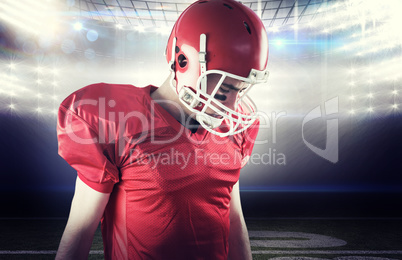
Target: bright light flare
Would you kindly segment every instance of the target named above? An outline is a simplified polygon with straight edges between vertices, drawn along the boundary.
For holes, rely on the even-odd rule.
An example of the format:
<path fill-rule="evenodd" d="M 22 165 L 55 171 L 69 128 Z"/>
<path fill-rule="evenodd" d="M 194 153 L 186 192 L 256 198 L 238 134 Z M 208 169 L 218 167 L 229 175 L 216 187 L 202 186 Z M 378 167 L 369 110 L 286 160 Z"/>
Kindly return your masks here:
<path fill-rule="evenodd" d="M 165 35 L 169 35 L 171 31 L 171 28 L 167 26 L 163 26 L 155 28 L 155 31 L 160 34 Z"/>
<path fill-rule="evenodd" d="M 36 69 L 37 72 L 39 73 L 43 73 L 45 70 L 45 68 L 40 66 L 39 65 Z"/>
<path fill-rule="evenodd" d="M 31 92 L 30 89 L 24 86 L 25 85 L 24 81 L 19 78 L 15 75 L 7 75 L 6 73 L 2 73 L 1 75 L 0 73 L 0 87 L 1 91 L 0 94 L 2 94 L 11 97 L 26 96 L 27 93 Z"/>
<path fill-rule="evenodd" d="M 145 32 L 145 27 L 140 25 L 136 26 L 135 25 L 135 30 L 139 32 Z"/>
<path fill-rule="evenodd" d="M 356 56 L 375 55 L 382 52 L 400 48 L 402 44 L 402 30 L 399 28 L 402 23 L 402 1 L 398 0 L 388 0 L 384 1 L 372 0 L 345 0 L 347 1 L 338 2 L 334 4 L 330 4 L 323 8 L 322 12 L 326 12 L 324 16 L 315 20 L 315 24 L 320 24 L 321 30 L 316 30 L 323 34 L 334 33 L 338 31 L 345 31 L 350 30 L 350 42 L 341 47 L 340 50 L 354 52 Z"/>
<path fill-rule="evenodd" d="M 9 24 L 29 33 L 36 35 L 45 35 L 54 34 L 58 27 L 58 21 L 57 19 L 55 2 L 43 1 L 19 0 L 20 1 L 8 0 L 0 1 L 0 19 Z"/>
<path fill-rule="evenodd" d="M 83 28 L 83 24 L 80 22 L 75 22 L 73 26 L 74 30 L 79 31 Z"/>
<path fill-rule="evenodd" d="M 278 39 L 272 42 L 277 46 L 282 46 L 284 44 L 282 39 Z"/>
<path fill-rule="evenodd" d="M 58 75 L 59 74 L 59 70 L 55 68 L 54 68 L 50 71 L 54 74 L 52 75 Z"/>

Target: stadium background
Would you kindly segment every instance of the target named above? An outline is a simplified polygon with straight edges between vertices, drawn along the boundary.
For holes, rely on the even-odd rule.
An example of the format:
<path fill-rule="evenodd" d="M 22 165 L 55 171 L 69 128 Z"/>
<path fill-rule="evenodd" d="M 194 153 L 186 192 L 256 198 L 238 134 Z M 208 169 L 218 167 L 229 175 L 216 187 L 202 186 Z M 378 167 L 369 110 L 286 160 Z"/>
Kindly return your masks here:
<path fill-rule="evenodd" d="M 402 5 L 399 1 L 386 1 L 274 0 L 257 2 L 245 0 L 244 3 L 260 14 L 267 29 L 270 43 L 270 56 L 269 61 L 270 79 L 267 85 L 255 87 L 250 94 L 259 108 L 270 120 L 259 134 L 260 143 L 255 146 L 254 153 L 265 159 L 246 165 L 240 180 L 243 206 L 246 218 L 346 218 L 401 217 L 402 181 L 402 75 L 402 34 L 400 29 Z M 181 12 L 191 2 L 161 1 L 96 0 L 38 1 L 21 0 L 0 2 L 0 133 L 1 156 L 0 165 L 0 218 L 66 218 L 74 189 L 75 171 L 57 155 L 56 116 L 58 105 L 70 93 L 88 84 L 97 82 L 126 83 L 140 86 L 161 84 L 169 73 L 163 53 L 171 27 Z M 307 147 L 306 142 L 325 150 L 326 146 L 328 120 L 336 120 L 339 126 L 328 134 L 339 136 L 334 152 L 339 158 L 334 162 L 324 159 Z M 339 102 L 335 114 L 325 115 L 324 103 L 335 98 Z M 304 119 L 315 107 L 320 107 L 323 116 L 303 124 Z"/>

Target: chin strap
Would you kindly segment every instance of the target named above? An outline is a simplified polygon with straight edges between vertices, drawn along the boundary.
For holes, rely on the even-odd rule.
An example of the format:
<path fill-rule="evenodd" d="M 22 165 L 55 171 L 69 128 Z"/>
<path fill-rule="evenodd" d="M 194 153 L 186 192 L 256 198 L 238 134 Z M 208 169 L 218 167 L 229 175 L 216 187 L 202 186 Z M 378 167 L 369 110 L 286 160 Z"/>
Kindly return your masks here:
<path fill-rule="evenodd" d="M 267 69 L 260 71 L 255 69 L 251 69 L 251 70 L 249 74 L 248 78 L 251 82 L 249 83 L 254 84 L 263 83 L 267 82 L 269 76 L 269 72 Z"/>
<path fill-rule="evenodd" d="M 208 131 L 210 131 L 215 128 L 219 127 L 222 123 L 224 119 L 225 118 L 217 118 L 203 114 L 197 114 L 196 116 L 196 120 L 200 123 L 202 127 L 206 129 Z"/>

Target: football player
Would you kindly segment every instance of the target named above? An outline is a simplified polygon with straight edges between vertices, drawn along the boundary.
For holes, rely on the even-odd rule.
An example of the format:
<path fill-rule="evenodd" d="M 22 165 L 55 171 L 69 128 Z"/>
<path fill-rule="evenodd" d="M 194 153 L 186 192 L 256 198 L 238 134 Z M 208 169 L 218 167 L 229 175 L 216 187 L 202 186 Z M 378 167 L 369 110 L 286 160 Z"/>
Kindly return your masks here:
<path fill-rule="evenodd" d="M 190 5 L 181 15 L 175 24 L 167 43 L 166 56 L 172 74 L 160 87 L 149 86 L 141 88 L 130 85 L 107 84 L 101 83 L 88 86 L 75 92 L 65 99 L 60 106 L 58 118 L 58 129 L 59 153 L 77 172 L 76 187 L 68 221 L 58 249 L 57 259 L 87 259 L 94 234 L 100 220 L 104 245 L 105 259 L 252 259 L 248 235 L 241 207 L 238 181 L 240 172 L 250 156 L 259 126 L 256 108 L 246 94 L 254 84 L 267 82 L 268 41 L 263 24 L 254 12 L 242 4 L 232 0 L 201 0 Z"/>

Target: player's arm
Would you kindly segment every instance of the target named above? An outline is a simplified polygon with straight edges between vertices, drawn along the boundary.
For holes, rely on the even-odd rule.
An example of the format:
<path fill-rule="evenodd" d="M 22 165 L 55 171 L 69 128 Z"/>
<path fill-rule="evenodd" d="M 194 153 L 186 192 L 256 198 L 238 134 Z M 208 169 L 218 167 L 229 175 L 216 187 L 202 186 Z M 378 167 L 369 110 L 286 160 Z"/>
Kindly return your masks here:
<path fill-rule="evenodd" d="M 239 187 L 239 181 L 233 187 L 231 194 L 230 209 L 230 222 L 229 245 L 229 255 L 228 259 L 233 260 L 237 259 L 246 260 L 252 259 L 251 249 L 249 239 L 248 233 L 242 210 L 241 205 Z"/>
<path fill-rule="evenodd" d="M 70 259 L 79 260 L 88 258 L 89 251 L 92 244 L 93 237 L 102 216 L 110 195 L 109 193 L 101 193 L 92 189 L 83 182 L 77 177 L 75 192 L 72 202 L 69 218 L 57 252 L 56 259 L 61 260 Z"/>

